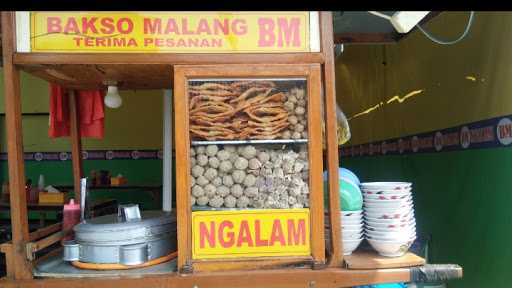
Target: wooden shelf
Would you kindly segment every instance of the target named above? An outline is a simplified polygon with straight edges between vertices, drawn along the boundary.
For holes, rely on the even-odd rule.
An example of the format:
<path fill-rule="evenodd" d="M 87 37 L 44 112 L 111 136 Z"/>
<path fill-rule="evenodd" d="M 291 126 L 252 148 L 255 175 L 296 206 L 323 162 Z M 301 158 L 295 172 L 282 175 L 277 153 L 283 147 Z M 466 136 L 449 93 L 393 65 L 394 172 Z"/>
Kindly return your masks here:
<path fill-rule="evenodd" d="M 426 263 L 425 259 L 422 258 L 411 252 L 407 252 L 404 256 L 394 258 L 386 257 L 380 255 L 375 251 L 354 251 L 353 255 L 346 256 L 344 257 L 345 265 L 346 269 L 361 269 L 365 270 L 370 269 L 401 268 L 420 266 Z"/>
<path fill-rule="evenodd" d="M 191 141 L 192 146 L 203 145 L 234 145 L 257 144 L 303 144 L 308 143 L 308 139 L 270 139 L 268 140 L 228 140 L 206 141 Z"/>
<path fill-rule="evenodd" d="M 22 280 L 16 280 L 4 278 L 0 280 L 0 287 L 10 288 L 23 287 L 43 287 L 66 288 L 77 286 L 111 287 L 115 288 L 122 287 L 166 287 L 170 288 L 189 287 L 204 287 L 213 288 L 236 287 L 252 288 L 269 287 L 289 288 L 304 287 L 349 287 L 385 283 L 408 282 L 414 281 L 414 270 L 419 268 L 378 269 L 370 270 L 355 270 L 336 268 L 330 268 L 318 270 L 303 268 L 283 268 L 278 269 L 243 271 L 200 272 L 191 274 L 167 273 L 159 275 L 142 275 L 138 273 L 131 273 L 127 275 L 92 277 L 77 279 L 68 275 L 62 278 L 42 278 Z M 450 273 L 445 280 L 462 278 L 462 268 L 457 265 L 439 265 Z M 424 269 L 430 269 L 426 265 Z"/>

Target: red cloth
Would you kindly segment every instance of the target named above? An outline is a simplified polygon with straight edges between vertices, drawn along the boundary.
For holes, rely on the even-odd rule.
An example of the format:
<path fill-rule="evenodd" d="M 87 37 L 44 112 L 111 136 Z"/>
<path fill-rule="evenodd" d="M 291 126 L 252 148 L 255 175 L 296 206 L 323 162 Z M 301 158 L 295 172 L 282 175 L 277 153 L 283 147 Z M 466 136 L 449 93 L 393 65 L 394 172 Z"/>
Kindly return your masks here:
<path fill-rule="evenodd" d="M 103 91 L 95 90 L 88 91 L 78 91 L 78 107 L 80 119 L 80 131 L 81 137 L 103 138 L 104 134 L 104 108 Z"/>
<path fill-rule="evenodd" d="M 49 137 L 53 138 L 66 136 L 70 136 L 69 113 L 69 107 L 68 96 L 62 87 L 58 85 L 54 84 L 50 84 L 50 104 L 49 111 L 50 109 L 49 124 Z"/>
<path fill-rule="evenodd" d="M 99 90 L 92 90 L 88 91 L 76 91 L 77 104 L 77 108 L 79 115 L 80 125 L 80 137 L 103 138 L 104 134 L 104 111 L 103 102 L 104 92 Z M 68 136 L 70 135 L 69 108 L 69 95 L 64 88 L 56 84 L 50 84 L 50 106 L 49 129 L 49 137 L 54 138 Z"/>

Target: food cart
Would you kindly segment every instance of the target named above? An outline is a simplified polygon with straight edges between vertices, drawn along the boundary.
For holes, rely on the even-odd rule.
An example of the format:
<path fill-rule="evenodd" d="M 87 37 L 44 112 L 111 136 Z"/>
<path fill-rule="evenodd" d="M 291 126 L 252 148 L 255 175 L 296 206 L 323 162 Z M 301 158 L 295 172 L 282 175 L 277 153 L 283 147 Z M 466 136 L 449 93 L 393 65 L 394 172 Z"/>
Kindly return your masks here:
<path fill-rule="evenodd" d="M 8 276 L 0 281 L 2 287 L 36 286 L 67 287 L 90 285 L 136 287 L 141 285 L 151 287 L 344 287 L 376 283 L 403 282 L 418 280 L 459 278 L 463 270 L 457 265 L 430 266 L 421 258 L 410 253 L 402 257 L 386 259 L 371 253 L 355 253 L 344 258 L 341 239 L 338 193 L 338 152 L 334 71 L 333 29 L 331 12 L 214 12 L 188 13 L 146 12 L 128 13 L 2 12 L 2 38 L 5 91 L 12 235 L 12 241 L 1 246 L 7 258 Z M 121 89 L 174 89 L 178 253 L 175 269 L 157 273 L 143 273 L 135 268 L 124 273 L 88 275 L 41 275 L 34 273 L 38 264 L 60 251 L 53 251 L 37 259 L 35 253 L 61 240 L 63 235 L 59 223 L 29 234 L 27 223 L 22 131 L 21 126 L 20 69 L 70 89 L 99 89 L 109 81 L 116 81 Z M 250 193 L 255 167 L 278 161 L 282 164 L 281 178 L 287 176 L 297 190 L 286 189 L 287 204 L 260 192 L 261 198 L 216 198 L 208 209 L 195 209 L 193 204 L 206 201 L 207 189 L 195 188 L 194 184 L 206 178 L 213 183 L 218 176 L 223 178 L 216 188 L 244 184 L 243 193 Z M 72 157 L 75 192 L 79 191 L 82 174 L 80 137 L 75 101 L 70 101 Z M 324 212 L 322 178 L 324 159 L 327 164 L 329 202 Z M 208 168 L 200 167 L 189 158 L 200 153 L 208 155 Z M 328 246 L 324 238 L 324 214 L 327 210 L 330 224 Z M 222 164 L 236 151 L 239 156 L 230 164 Z M 322 122 L 325 123 L 325 150 L 322 149 Z M 292 126 L 284 124 L 292 113 L 296 117 Z M 293 159 L 293 165 L 284 165 Z"/>

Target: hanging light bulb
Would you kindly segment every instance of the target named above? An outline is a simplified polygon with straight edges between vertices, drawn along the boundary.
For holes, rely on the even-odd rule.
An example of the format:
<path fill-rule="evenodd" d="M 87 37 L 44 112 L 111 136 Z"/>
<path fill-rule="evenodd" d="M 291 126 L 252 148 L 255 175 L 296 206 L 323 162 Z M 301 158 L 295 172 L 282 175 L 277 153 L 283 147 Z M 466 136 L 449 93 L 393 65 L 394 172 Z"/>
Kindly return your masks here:
<path fill-rule="evenodd" d="M 115 108 L 119 108 L 122 104 L 122 99 L 118 91 L 117 82 L 113 82 L 108 84 L 107 93 L 104 99 L 104 102 L 107 107 L 117 109 Z"/>

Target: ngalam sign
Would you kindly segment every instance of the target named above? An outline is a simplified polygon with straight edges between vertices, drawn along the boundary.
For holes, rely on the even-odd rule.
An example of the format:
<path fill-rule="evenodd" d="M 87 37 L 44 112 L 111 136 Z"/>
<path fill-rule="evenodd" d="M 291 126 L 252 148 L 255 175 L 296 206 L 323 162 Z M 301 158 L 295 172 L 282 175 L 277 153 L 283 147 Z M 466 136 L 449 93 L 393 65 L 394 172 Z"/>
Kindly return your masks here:
<path fill-rule="evenodd" d="M 281 256 L 311 256 L 309 209 L 253 209 L 255 210 L 231 211 L 198 211 L 192 212 L 192 259 L 233 258 Z"/>

